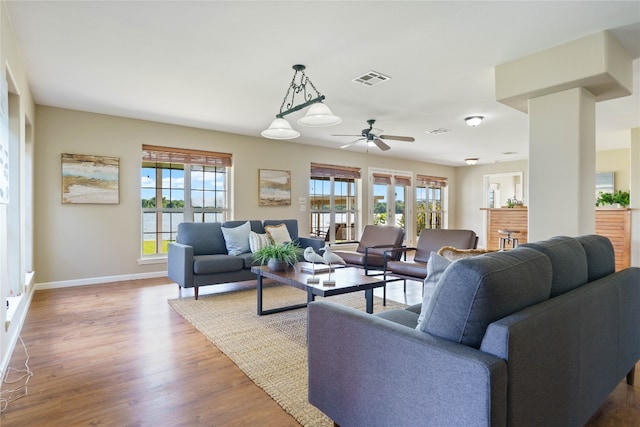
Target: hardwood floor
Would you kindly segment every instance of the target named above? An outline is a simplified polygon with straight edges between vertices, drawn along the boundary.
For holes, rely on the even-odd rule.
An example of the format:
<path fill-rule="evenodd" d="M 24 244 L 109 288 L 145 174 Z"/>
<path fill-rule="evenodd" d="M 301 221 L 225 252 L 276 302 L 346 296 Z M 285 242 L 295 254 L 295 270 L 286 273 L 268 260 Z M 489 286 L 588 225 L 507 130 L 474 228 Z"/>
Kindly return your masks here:
<path fill-rule="evenodd" d="M 158 278 L 70 288 L 36 291 L 21 335 L 29 354 L 29 365 L 34 375 L 28 383 L 28 395 L 11 403 L 0 417 L 2 427 L 25 426 L 252 426 L 299 426 L 297 422 L 241 372 L 235 365 L 189 323 L 171 309 L 165 300 L 179 296 L 178 287 L 164 278 Z M 590 422 L 588 426 L 640 426 L 640 386 L 629 387 L 622 381 Z M 411 304 L 421 300 L 419 283 L 408 283 L 406 296 L 399 282 L 388 286 L 387 297 Z M 201 288 L 201 295 L 235 289 L 255 287 L 255 282 Z M 9 366 L 19 369 L 24 363 L 26 355 L 18 342 Z M 192 297 L 192 290 L 185 290 L 182 297 Z M 16 385 L 1 384 L 4 391 Z"/>

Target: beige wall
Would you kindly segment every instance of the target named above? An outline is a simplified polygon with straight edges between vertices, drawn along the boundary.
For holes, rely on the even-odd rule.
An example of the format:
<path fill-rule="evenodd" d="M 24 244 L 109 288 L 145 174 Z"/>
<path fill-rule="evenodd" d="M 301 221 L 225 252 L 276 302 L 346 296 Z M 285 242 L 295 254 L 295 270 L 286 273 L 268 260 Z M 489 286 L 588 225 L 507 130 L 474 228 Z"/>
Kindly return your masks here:
<path fill-rule="evenodd" d="M 524 204 L 529 205 L 528 197 L 530 186 L 536 184 L 529 181 L 528 172 L 528 160 L 508 162 L 485 165 L 469 166 L 456 168 L 456 181 L 458 186 L 456 190 L 456 213 L 455 222 L 461 228 L 467 228 L 475 230 L 480 236 L 479 245 L 484 247 L 485 243 L 484 217 L 480 210 L 484 205 L 483 177 L 488 174 L 496 174 L 512 172 L 523 172 L 523 178 Z M 629 191 L 629 149 L 617 149 L 619 150 L 600 151 L 596 152 L 596 171 L 615 171 L 615 188 L 625 191 Z"/>
<path fill-rule="evenodd" d="M 148 144 L 226 152 L 233 153 L 233 195 L 236 219 L 265 219 L 298 218 L 301 233 L 308 229 L 308 212 L 302 212 L 298 203 L 299 197 L 308 197 L 309 162 L 350 165 L 361 167 L 363 174 L 362 206 L 369 206 L 367 172 L 371 167 L 442 176 L 449 178 L 448 196 L 449 228 L 466 228 L 475 230 L 480 236 L 480 245 L 484 246 L 484 217 L 481 209 L 484 205 L 483 177 L 487 174 L 523 172 L 524 204 L 528 204 L 529 185 L 527 160 L 456 168 L 388 158 L 376 155 L 321 148 L 308 145 L 231 134 L 42 106 L 38 106 L 35 166 L 35 260 L 36 282 L 40 284 L 79 284 L 156 274 L 166 270 L 166 264 L 140 264 L 140 164 L 142 144 Z M 116 205 L 61 205 L 61 153 L 115 156 L 120 157 L 120 203 Z M 258 172 L 259 168 L 290 170 L 292 174 L 292 205 L 285 207 L 258 207 Z M 615 170 L 618 184 L 621 176 L 628 177 L 628 150 L 598 153 L 599 164 L 606 164 L 608 170 Z"/>
<path fill-rule="evenodd" d="M 602 151 L 596 153 L 596 171 L 601 172 L 605 172 L 614 171 L 614 182 L 615 190 L 629 191 L 630 187 L 630 150 L 627 148 L 614 150 Z"/>
<path fill-rule="evenodd" d="M 139 265 L 140 251 L 140 169 L 142 144 L 189 148 L 233 153 L 233 195 L 236 219 L 265 219 L 298 218 L 301 234 L 308 228 L 308 212 L 300 212 L 299 197 L 307 197 L 310 161 L 361 167 L 365 179 L 369 167 L 381 168 L 448 177 L 449 181 L 450 212 L 455 212 L 456 188 L 455 168 L 387 158 L 376 155 L 321 148 L 308 145 L 210 131 L 42 106 L 37 106 L 38 129 L 35 168 L 35 233 L 37 241 L 35 252 L 36 283 L 42 285 L 61 281 L 62 285 L 115 279 L 124 276 L 143 276 L 166 270 L 166 264 Z M 120 203 L 116 205 L 61 205 L 61 153 L 115 156 L 120 158 Z M 258 207 L 258 172 L 260 168 L 290 170 L 292 174 L 292 205 L 287 207 Z M 368 206 L 368 186 L 363 178 L 363 206 Z M 452 218 L 449 227 L 457 226 Z"/>
<path fill-rule="evenodd" d="M 526 160 L 505 162 L 484 165 L 468 166 L 456 168 L 456 203 L 457 209 L 455 213 L 455 223 L 461 228 L 474 230 L 479 236 L 478 247 L 485 247 L 486 243 L 485 234 L 485 215 L 481 209 L 484 207 L 484 197 L 485 193 L 483 185 L 485 175 L 509 173 L 523 173 L 523 197 L 525 205 L 528 204 L 528 193 L 529 189 L 528 172 L 528 164 Z"/>

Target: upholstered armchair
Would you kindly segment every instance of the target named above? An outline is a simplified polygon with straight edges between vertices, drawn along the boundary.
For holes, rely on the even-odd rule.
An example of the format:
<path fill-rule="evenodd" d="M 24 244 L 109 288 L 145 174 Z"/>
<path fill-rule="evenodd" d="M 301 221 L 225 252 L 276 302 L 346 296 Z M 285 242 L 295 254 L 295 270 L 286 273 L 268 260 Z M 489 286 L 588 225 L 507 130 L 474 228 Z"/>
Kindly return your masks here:
<path fill-rule="evenodd" d="M 364 268 L 365 274 L 369 275 L 370 270 L 377 270 L 381 270 L 385 263 L 385 251 L 389 249 L 396 249 L 402 247 L 404 232 L 403 228 L 395 226 L 384 226 L 366 225 L 364 229 L 360 240 L 356 242 L 358 245 L 355 251 L 339 250 L 340 244 L 332 246 L 333 253 L 338 255 L 346 261 L 346 265 Z M 400 251 L 395 255 L 388 256 L 394 259 L 399 259 Z M 382 274 L 378 271 L 378 274 Z"/>
<path fill-rule="evenodd" d="M 455 229 L 423 229 L 420 233 L 416 247 L 408 247 L 396 248 L 385 250 L 385 254 L 383 268 L 385 272 L 385 279 L 390 281 L 402 279 L 405 281 L 405 292 L 406 290 L 406 279 L 410 280 L 423 281 L 427 274 L 426 266 L 428 262 L 431 252 L 438 252 L 442 247 L 449 246 L 459 249 L 475 249 L 477 246 L 478 238 L 475 232 L 471 230 Z M 414 252 L 413 259 L 407 260 L 407 252 Z"/>

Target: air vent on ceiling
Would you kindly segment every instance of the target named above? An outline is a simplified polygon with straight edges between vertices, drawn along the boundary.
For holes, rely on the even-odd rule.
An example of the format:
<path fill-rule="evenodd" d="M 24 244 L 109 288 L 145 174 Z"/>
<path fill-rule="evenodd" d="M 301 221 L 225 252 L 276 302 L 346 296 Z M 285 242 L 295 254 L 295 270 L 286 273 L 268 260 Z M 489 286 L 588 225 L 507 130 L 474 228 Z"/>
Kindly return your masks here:
<path fill-rule="evenodd" d="M 369 72 L 353 79 L 354 82 L 367 86 L 373 86 L 384 82 L 390 80 L 390 77 L 382 74 L 375 71 L 369 71 Z"/>
<path fill-rule="evenodd" d="M 439 128 L 431 130 L 425 132 L 432 135 L 437 135 L 447 133 L 452 131 L 450 129 L 442 128 Z"/>

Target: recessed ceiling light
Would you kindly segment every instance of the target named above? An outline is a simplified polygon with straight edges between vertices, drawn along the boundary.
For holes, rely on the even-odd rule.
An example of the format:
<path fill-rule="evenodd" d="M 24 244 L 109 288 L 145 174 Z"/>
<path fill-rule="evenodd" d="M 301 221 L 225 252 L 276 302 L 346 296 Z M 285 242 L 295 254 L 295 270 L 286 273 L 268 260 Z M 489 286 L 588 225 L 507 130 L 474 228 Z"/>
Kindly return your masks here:
<path fill-rule="evenodd" d="M 501 154 L 506 155 L 515 155 L 518 153 L 514 151 L 506 151 L 508 152 L 504 152 Z"/>
<path fill-rule="evenodd" d="M 469 116 L 464 119 L 467 124 L 472 127 L 477 126 L 481 123 L 484 118 L 485 117 L 477 115 L 475 116 Z"/>
<path fill-rule="evenodd" d="M 477 164 L 479 159 L 477 158 L 465 158 L 464 160 L 466 164 L 471 165 L 475 165 Z"/>

